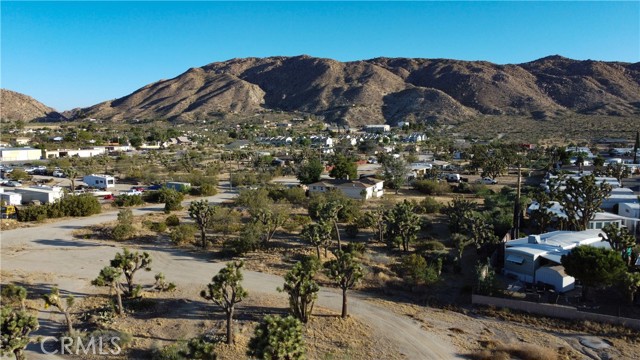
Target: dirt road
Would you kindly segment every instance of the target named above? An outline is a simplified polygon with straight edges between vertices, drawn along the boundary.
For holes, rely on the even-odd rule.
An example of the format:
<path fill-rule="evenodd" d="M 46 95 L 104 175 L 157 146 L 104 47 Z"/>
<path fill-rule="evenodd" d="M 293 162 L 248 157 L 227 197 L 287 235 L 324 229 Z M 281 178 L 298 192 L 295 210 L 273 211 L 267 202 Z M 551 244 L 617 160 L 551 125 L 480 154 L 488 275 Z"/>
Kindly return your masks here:
<path fill-rule="evenodd" d="M 93 240 L 73 239 L 72 232 L 83 227 L 116 220 L 117 211 L 86 218 L 76 218 L 29 228 L 2 231 L 0 239 L 1 268 L 4 274 L 41 274 L 53 280 L 44 286 L 57 286 L 62 290 L 79 295 L 98 292 L 89 283 L 119 250 L 122 246 Z M 416 320 L 399 315 L 366 300 L 371 295 L 353 292 L 350 301 L 350 314 L 372 325 L 378 335 L 397 344 L 407 359 L 447 359 L 458 358 L 455 348 L 444 336 L 426 331 Z M 170 246 L 144 245 L 137 248 L 150 253 L 153 259 L 153 272 L 140 274 L 139 281 L 143 283 L 153 283 L 153 273 L 162 272 L 180 287 L 198 292 L 225 264 L 210 261 L 207 255 L 176 249 Z M 275 290 L 283 282 L 281 277 L 263 273 L 245 271 L 244 287 L 254 294 L 264 293 L 273 296 L 284 296 Z M 334 289 L 323 288 L 319 295 L 318 305 L 339 312 L 341 305 L 341 294 Z M 236 195 L 231 192 L 224 192 L 208 199 L 215 204 L 232 198 Z M 138 215 L 162 210 L 162 205 L 135 209 L 134 214 Z M 31 346 L 29 358 L 36 359 L 53 358 L 38 353 L 38 346 Z M 51 313 L 40 312 L 40 322 L 51 322 Z"/>

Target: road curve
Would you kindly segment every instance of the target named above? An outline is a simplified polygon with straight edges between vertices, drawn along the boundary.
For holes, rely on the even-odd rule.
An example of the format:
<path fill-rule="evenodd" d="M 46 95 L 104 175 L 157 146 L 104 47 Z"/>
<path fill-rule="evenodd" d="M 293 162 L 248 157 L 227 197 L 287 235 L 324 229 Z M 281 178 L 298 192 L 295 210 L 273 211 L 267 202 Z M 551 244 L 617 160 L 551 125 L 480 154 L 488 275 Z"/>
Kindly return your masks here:
<path fill-rule="evenodd" d="M 78 294 L 92 293 L 96 291 L 88 282 L 102 269 L 122 246 L 91 240 L 76 239 L 71 235 L 74 230 L 88 226 L 115 220 L 118 212 L 109 212 L 86 218 L 75 218 L 33 227 L 3 231 L 0 235 L 0 267 L 5 273 L 18 272 L 51 273 L 56 280 L 50 285 L 57 285 L 63 290 Z M 353 291 L 349 300 L 350 314 L 370 324 L 378 335 L 395 343 L 407 359 L 449 359 L 460 358 L 455 348 L 446 338 L 426 330 L 415 320 L 398 314 L 366 300 L 370 295 Z M 163 246 L 143 245 L 138 247 L 149 252 L 153 259 L 153 273 L 162 272 L 180 287 L 199 290 L 225 263 L 214 263 L 201 254 Z M 275 290 L 282 285 L 282 277 L 264 273 L 245 271 L 244 287 L 253 294 L 260 293 L 279 296 L 284 296 Z M 321 288 L 317 305 L 339 312 L 341 305 L 341 294 L 333 288 Z M 224 192 L 206 199 L 214 203 L 230 200 L 236 195 L 232 192 Z M 53 359 L 39 352 L 39 347 L 31 345 L 29 359 Z M 156 205 L 133 210 L 135 215 L 163 210 L 161 206 Z M 153 274 L 144 273 L 140 275 L 140 282 L 153 283 Z M 51 322 L 50 312 L 39 312 L 40 322 Z"/>

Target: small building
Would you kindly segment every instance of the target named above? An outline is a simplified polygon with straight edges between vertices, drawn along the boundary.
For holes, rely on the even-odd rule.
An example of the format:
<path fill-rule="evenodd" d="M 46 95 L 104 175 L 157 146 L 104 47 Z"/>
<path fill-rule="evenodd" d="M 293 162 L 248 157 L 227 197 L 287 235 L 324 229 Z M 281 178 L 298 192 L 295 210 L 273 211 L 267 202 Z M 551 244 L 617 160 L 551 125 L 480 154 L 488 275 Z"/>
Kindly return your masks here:
<path fill-rule="evenodd" d="M 21 201 L 23 204 L 27 204 L 33 201 L 38 201 L 43 204 L 48 203 L 52 203 L 62 198 L 64 194 L 61 187 L 47 187 L 43 186 L 41 187 L 25 187 L 17 188 L 13 191 L 21 195 Z"/>
<path fill-rule="evenodd" d="M 0 161 L 4 162 L 11 161 L 27 161 L 40 160 L 42 156 L 42 150 L 29 147 L 25 147 L 21 148 L 17 147 L 11 147 L 9 148 L 0 148 Z"/>
<path fill-rule="evenodd" d="M 0 203 L 4 203 L 6 205 L 20 205 L 22 201 L 22 196 L 20 193 L 12 192 L 6 192 L 2 191 L 1 193 L 0 191 Z"/>
<path fill-rule="evenodd" d="M 250 144 L 251 143 L 247 140 L 237 140 L 233 142 L 226 145 L 225 148 L 231 150 L 238 150 L 247 148 Z"/>
<path fill-rule="evenodd" d="M 31 139 L 26 137 L 19 137 L 15 139 L 15 143 L 18 145 L 28 145 L 31 141 Z"/>
<path fill-rule="evenodd" d="M 180 192 L 187 192 L 191 188 L 191 184 L 187 182 L 180 182 L 170 181 L 172 182 L 167 182 L 165 186 L 170 189 L 173 189 Z"/>
<path fill-rule="evenodd" d="M 87 175 L 83 177 L 83 182 L 87 184 L 88 186 L 103 189 L 111 188 L 115 187 L 115 178 L 110 175 L 94 174 L 90 174 L 92 175 Z"/>
<path fill-rule="evenodd" d="M 374 125 L 365 125 L 363 130 L 366 132 L 373 133 L 383 133 L 391 131 L 391 126 L 386 124 L 376 124 Z"/>
<path fill-rule="evenodd" d="M 356 199 L 369 199 L 375 197 L 380 197 L 384 195 L 383 180 L 368 177 L 357 180 L 327 179 L 308 185 L 309 193 L 322 193 L 335 190 L 341 191 L 345 196 Z"/>

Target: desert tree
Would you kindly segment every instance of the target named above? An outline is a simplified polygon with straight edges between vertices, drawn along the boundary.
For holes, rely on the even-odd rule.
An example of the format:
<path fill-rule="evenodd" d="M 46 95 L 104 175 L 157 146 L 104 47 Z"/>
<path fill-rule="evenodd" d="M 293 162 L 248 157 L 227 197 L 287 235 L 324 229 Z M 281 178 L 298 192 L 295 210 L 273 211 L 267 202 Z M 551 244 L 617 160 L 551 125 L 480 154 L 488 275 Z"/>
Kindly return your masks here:
<path fill-rule="evenodd" d="M 73 325 L 71 317 L 71 308 L 73 307 L 75 300 L 72 295 L 68 295 L 64 298 L 61 296 L 58 288 L 54 286 L 49 294 L 43 295 L 43 299 L 45 303 L 45 310 L 51 306 L 56 307 L 64 315 L 67 327 L 67 334 L 70 336 L 74 334 Z"/>
<path fill-rule="evenodd" d="M 333 254 L 337 257 L 333 260 L 329 261 L 324 264 L 326 275 L 336 283 L 341 288 L 343 297 L 341 318 L 345 318 L 348 316 L 347 291 L 356 285 L 364 275 L 362 267 L 358 260 L 351 253 L 347 253 L 339 250 Z"/>
<path fill-rule="evenodd" d="M 331 233 L 331 226 L 325 222 L 321 222 L 309 224 L 304 227 L 301 233 L 301 236 L 303 240 L 316 247 L 317 256 L 320 260 L 320 248 L 323 247 L 325 248 L 325 257 L 326 255 L 326 250 L 330 243 Z"/>
<path fill-rule="evenodd" d="M 611 186 L 604 182 L 597 184 L 594 174 L 581 177 L 579 181 L 571 177 L 565 180 L 564 189 L 556 184 L 552 184 L 551 189 L 551 198 L 557 200 L 562 206 L 568 220 L 569 225 L 575 230 L 579 231 L 587 229 L 589 222 L 595 215 L 599 211 L 603 201 L 611 192 Z"/>
<path fill-rule="evenodd" d="M 92 280 L 91 284 L 95 286 L 100 286 L 109 287 L 111 291 L 113 291 L 116 297 L 117 304 L 117 308 L 116 310 L 117 314 L 122 315 L 124 310 L 123 308 L 122 301 L 120 285 L 120 279 L 123 273 L 121 269 L 109 266 L 103 268 L 96 279 Z"/>
<path fill-rule="evenodd" d="M 324 166 L 319 158 L 313 157 L 300 166 L 296 172 L 296 176 L 300 183 L 305 185 L 313 183 L 319 181 L 322 173 L 324 170 Z"/>
<path fill-rule="evenodd" d="M 5 356 L 13 354 L 16 360 L 22 360 L 26 359 L 24 352 L 27 345 L 32 342 L 30 335 L 31 332 L 37 330 L 39 326 L 37 318 L 25 311 L 14 309 L 9 306 L 2 306 L 0 316 L 0 355 Z"/>
<path fill-rule="evenodd" d="M 442 211 L 448 218 L 450 232 L 455 233 L 464 233 L 466 228 L 467 221 L 473 214 L 477 207 L 475 203 L 460 197 L 455 197 L 452 201 L 445 206 Z"/>
<path fill-rule="evenodd" d="M 76 183 L 76 179 L 79 174 L 79 171 L 74 167 L 68 167 L 64 169 L 63 168 L 63 172 L 66 177 L 68 177 L 71 182 L 71 194 L 73 195 L 76 189 L 75 185 Z"/>
<path fill-rule="evenodd" d="M 335 236 L 336 236 L 338 244 L 338 249 L 341 250 L 342 248 L 341 244 L 340 231 L 338 225 L 339 216 L 342 209 L 344 205 L 337 201 L 330 201 L 321 204 L 318 208 L 318 214 L 319 222 L 321 222 L 333 224 Z"/>
<path fill-rule="evenodd" d="M 342 154 L 338 154 L 333 158 L 331 162 L 333 166 L 329 174 L 330 177 L 338 179 L 350 179 L 352 180 L 357 179 L 357 167 L 356 163 Z"/>
<path fill-rule="evenodd" d="M 466 235 L 459 233 L 453 233 L 451 236 L 451 241 L 456 252 L 455 260 L 456 262 L 456 268 L 455 266 L 456 271 L 461 270 L 462 266 L 462 257 L 465 249 L 470 245 L 474 244 L 474 240 Z"/>
<path fill-rule="evenodd" d="M 3 304 L 12 303 L 16 303 L 20 305 L 20 310 L 25 312 L 26 306 L 25 302 L 27 295 L 27 291 L 24 287 L 12 284 L 3 285 L 0 293 L 1 295 L 1 299 Z"/>
<path fill-rule="evenodd" d="M 415 205 L 405 199 L 404 201 L 396 204 L 385 216 L 385 221 L 387 225 L 388 241 L 394 242 L 399 241 L 404 252 L 409 251 L 409 244 L 415 240 L 420 229 L 421 218 L 416 213 Z"/>
<path fill-rule="evenodd" d="M 633 304 L 636 295 L 640 289 L 640 273 L 622 272 L 620 280 L 620 284 L 629 304 Z"/>
<path fill-rule="evenodd" d="M 146 252 L 141 253 L 137 252 L 132 252 L 125 248 L 124 248 L 122 253 L 117 253 L 114 258 L 110 263 L 110 266 L 121 270 L 125 278 L 127 285 L 125 292 L 125 295 L 130 298 L 139 296 L 139 294 L 142 286 L 134 284 L 134 278 L 135 274 L 138 270 L 143 269 L 146 271 L 151 271 L 150 265 L 152 261 L 150 255 Z"/>
<path fill-rule="evenodd" d="M 207 289 L 201 291 L 201 297 L 214 303 L 222 308 L 226 315 L 227 335 L 227 344 L 234 344 L 233 329 L 233 317 L 236 304 L 242 301 L 249 294 L 244 289 L 241 284 L 243 277 L 241 270 L 244 264 L 243 262 L 234 262 L 232 263 L 227 263 L 225 267 L 219 271 L 219 273 L 213 277 L 211 283 L 207 284 Z"/>
<path fill-rule="evenodd" d="M 317 294 L 320 289 L 318 284 L 313 279 L 318 269 L 318 259 L 314 258 L 307 258 L 305 261 L 296 263 L 292 269 L 284 275 L 285 282 L 283 288 L 279 288 L 278 291 L 285 292 L 289 295 L 289 304 L 292 315 L 304 323 L 307 323 L 312 313 L 315 302 L 317 298 Z"/>
<path fill-rule="evenodd" d="M 630 261 L 631 249 L 635 244 L 635 236 L 625 227 L 619 227 L 617 223 L 609 223 L 602 228 L 603 233 L 599 236 L 609 243 L 612 249 L 620 253 L 627 263 Z"/>
<path fill-rule="evenodd" d="M 401 188 L 405 183 L 407 179 L 407 175 L 410 170 L 405 160 L 401 158 L 395 158 L 391 157 L 386 159 L 382 165 L 383 166 L 384 176 L 385 181 L 394 189 L 397 195 Z"/>
<path fill-rule="evenodd" d="M 200 231 L 201 239 L 201 246 L 204 250 L 207 246 L 206 235 L 206 230 L 211 226 L 215 216 L 215 207 L 210 204 L 207 200 L 201 200 L 192 202 L 189 207 L 189 216 L 194 219 Z"/>
<path fill-rule="evenodd" d="M 305 346 L 303 338 L 303 330 L 301 322 L 296 318 L 292 316 L 282 317 L 275 315 L 266 315 L 264 320 L 255 330 L 254 336 L 250 340 L 247 354 L 253 358 L 268 360 L 300 360 L 305 359 Z"/>
<path fill-rule="evenodd" d="M 626 265 L 619 253 L 611 250 L 587 246 L 579 246 L 574 248 L 568 254 L 561 256 L 561 262 L 567 274 L 579 280 L 583 284 L 582 295 L 582 299 L 586 301 L 590 288 L 603 287 L 612 285 L 618 280 L 623 272 L 626 272 Z"/>

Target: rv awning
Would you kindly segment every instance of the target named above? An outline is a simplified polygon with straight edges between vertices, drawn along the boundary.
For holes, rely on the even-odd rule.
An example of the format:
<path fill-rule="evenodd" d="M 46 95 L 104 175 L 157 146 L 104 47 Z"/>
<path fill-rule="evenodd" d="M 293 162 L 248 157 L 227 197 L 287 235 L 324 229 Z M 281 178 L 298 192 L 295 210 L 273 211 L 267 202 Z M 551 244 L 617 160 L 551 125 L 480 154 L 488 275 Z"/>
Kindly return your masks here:
<path fill-rule="evenodd" d="M 520 256 L 514 255 L 507 255 L 506 260 L 507 261 L 521 265 L 524 261 L 524 258 Z"/>
<path fill-rule="evenodd" d="M 541 255 L 542 258 L 546 259 L 558 264 L 561 264 L 561 259 L 562 255 L 560 254 L 550 254 L 549 253 Z"/>

